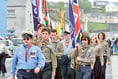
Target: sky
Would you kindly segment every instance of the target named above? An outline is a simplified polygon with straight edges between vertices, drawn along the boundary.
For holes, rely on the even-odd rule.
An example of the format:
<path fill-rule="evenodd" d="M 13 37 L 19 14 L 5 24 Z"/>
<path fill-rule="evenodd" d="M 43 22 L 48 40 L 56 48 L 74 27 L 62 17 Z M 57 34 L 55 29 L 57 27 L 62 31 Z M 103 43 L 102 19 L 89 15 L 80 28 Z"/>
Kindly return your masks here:
<path fill-rule="evenodd" d="M 67 2 L 69 0 L 46 0 L 48 1 L 59 2 L 60 1 Z M 107 0 L 110 2 L 118 2 L 118 0 Z"/>

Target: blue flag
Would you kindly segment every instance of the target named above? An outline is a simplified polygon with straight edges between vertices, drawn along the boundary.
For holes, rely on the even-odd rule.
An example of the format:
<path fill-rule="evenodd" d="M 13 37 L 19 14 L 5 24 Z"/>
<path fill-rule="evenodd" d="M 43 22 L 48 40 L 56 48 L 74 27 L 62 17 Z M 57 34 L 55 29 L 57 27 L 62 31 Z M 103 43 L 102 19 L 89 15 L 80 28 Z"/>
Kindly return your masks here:
<path fill-rule="evenodd" d="M 70 24 L 69 28 L 71 33 L 71 37 L 73 48 L 75 47 L 75 24 L 74 17 L 73 10 L 71 2 L 71 0 L 69 0 L 69 20 Z"/>
<path fill-rule="evenodd" d="M 32 0 L 32 5 L 33 17 L 34 27 L 34 31 L 38 31 L 37 25 L 39 24 L 39 17 L 38 4 L 37 0 Z"/>

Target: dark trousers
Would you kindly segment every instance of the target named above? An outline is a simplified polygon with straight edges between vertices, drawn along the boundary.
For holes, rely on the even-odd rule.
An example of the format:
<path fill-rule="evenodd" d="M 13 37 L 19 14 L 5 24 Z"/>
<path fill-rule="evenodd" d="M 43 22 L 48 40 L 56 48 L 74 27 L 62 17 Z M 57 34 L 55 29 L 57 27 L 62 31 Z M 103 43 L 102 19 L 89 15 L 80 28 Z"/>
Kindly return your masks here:
<path fill-rule="evenodd" d="M 83 66 L 81 64 L 79 69 L 77 69 L 76 79 L 90 79 L 91 74 L 91 70 L 92 71 L 90 66 Z"/>
<path fill-rule="evenodd" d="M 66 65 L 61 65 L 61 73 L 62 79 L 74 79 L 74 69 L 70 68 L 70 66 Z"/>
<path fill-rule="evenodd" d="M 102 69 L 100 59 L 99 55 L 98 57 L 97 55 L 96 59 L 93 70 L 92 71 L 91 75 L 91 79 L 101 79 Z"/>
<path fill-rule="evenodd" d="M 105 79 L 106 69 L 107 57 L 108 56 L 103 56 L 104 60 L 104 64 L 102 68 L 102 79 Z"/>
<path fill-rule="evenodd" d="M 51 63 L 45 63 L 45 65 L 44 69 L 39 72 L 39 79 L 52 79 L 52 67 Z"/>
<path fill-rule="evenodd" d="M 59 61 L 59 59 L 57 59 L 57 63 L 56 74 L 55 79 L 62 79 L 61 74 L 61 67 Z"/>
<path fill-rule="evenodd" d="M 38 79 L 38 75 L 34 73 L 34 71 L 29 72 L 25 72 L 25 71 L 21 69 L 22 70 L 18 70 L 17 75 L 17 79 Z"/>
<path fill-rule="evenodd" d="M 2 72 L 2 74 L 6 73 L 7 72 L 6 69 L 5 65 L 6 57 L 4 55 L 0 55 L 0 72 Z"/>

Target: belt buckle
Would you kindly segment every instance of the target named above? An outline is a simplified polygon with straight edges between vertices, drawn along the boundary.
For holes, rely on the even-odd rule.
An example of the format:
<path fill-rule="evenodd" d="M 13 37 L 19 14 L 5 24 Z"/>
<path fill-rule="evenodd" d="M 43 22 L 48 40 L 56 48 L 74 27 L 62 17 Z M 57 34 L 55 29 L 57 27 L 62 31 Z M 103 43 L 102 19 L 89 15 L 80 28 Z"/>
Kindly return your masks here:
<path fill-rule="evenodd" d="M 25 70 L 26 72 L 30 72 L 32 70 Z"/>
<path fill-rule="evenodd" d="M 82 65 L 84 67 L 87 65 Z"/>

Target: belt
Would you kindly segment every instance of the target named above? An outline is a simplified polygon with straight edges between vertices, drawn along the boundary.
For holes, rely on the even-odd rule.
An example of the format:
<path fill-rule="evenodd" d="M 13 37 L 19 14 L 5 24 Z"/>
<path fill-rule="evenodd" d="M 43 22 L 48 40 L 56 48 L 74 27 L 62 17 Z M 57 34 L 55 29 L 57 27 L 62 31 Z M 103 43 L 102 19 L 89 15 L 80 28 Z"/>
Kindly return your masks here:
<path fill-rule="evenodd" d="M 33 69 L 19 69 L 19 71 L 28 72 L 33 72 L 35 70 Z"/>
<path fill-rule="evenodd" d="M 92 65 L 79 65 L 85 67 L 90 66 Z"/>

